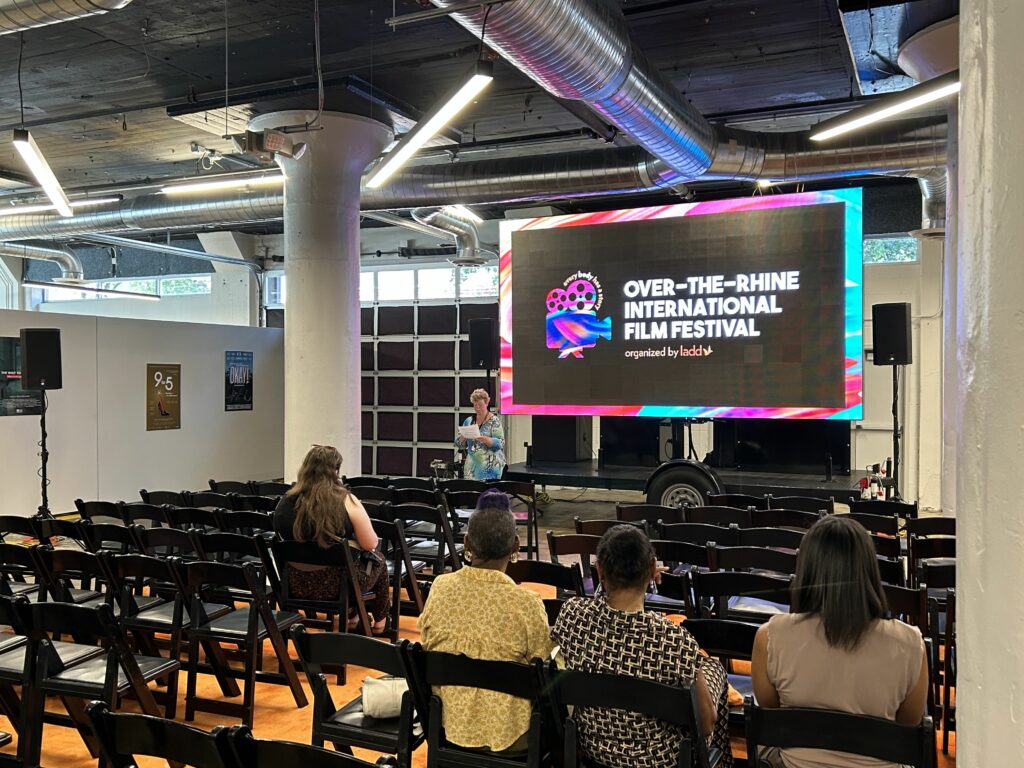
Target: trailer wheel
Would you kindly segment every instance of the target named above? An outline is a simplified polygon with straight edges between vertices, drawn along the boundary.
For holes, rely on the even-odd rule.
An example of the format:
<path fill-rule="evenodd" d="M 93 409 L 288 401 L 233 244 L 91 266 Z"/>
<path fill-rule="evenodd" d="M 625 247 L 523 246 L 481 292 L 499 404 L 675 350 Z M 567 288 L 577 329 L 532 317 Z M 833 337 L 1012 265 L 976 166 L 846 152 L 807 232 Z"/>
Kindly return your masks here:
<path fill-rule="evenodd" d="M 708 494 L 717 492 L 705 474 L 696 469 L 687 467 L 677 467 L 667 470 L 657 476 L 648 489 L 647 503 L 673 507 L 679 507 L 684 504 L 698 506 L 707 505 Z"/>

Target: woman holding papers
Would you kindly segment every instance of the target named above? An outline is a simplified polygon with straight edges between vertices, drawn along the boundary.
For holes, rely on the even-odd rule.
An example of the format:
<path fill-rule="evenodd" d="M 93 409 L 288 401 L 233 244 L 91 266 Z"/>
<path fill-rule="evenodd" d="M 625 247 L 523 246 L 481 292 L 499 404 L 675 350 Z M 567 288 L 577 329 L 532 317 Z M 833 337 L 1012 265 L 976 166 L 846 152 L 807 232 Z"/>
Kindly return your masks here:
<path fill-rule="evenodd" d="M 482 481 L 496 480 L 501 478 L 506 464 L 503 448 L 504 442 L 503 428 L 499 417 L 489 411 L 490 396 L 484 389 L 475 389 L 470 397 L 475 413 L 473 417 L 468 417 L 460 428 L 455 443 L 459 450 L 465 452 L 464 471 L 464 478 Z"/>

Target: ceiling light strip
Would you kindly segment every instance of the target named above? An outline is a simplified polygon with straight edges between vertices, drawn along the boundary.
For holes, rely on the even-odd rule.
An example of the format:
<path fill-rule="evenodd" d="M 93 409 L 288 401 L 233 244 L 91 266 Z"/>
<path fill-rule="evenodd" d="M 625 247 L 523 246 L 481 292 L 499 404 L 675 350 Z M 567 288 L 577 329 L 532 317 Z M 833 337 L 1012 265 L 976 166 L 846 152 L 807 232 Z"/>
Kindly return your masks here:
<path fill-rule="evenodd" d="M 73 212 L 64 191 L 39 148 L 30 133 L 24 129 L 14 129 L 12 142 L 38 183 L 61 216 L 71 217 Z"/>
<path fill-rule="evenodd" d="M 20 284 L 25 287 L 31 287 L 49 290 L 60 289 L 94 294 L 106 298 L 125 298 L 154 301 L 158 301 L 162 298 L 157 294 L 103 289 L 90 286 L 71 283 L 63 283 L 25 280 Z"/>

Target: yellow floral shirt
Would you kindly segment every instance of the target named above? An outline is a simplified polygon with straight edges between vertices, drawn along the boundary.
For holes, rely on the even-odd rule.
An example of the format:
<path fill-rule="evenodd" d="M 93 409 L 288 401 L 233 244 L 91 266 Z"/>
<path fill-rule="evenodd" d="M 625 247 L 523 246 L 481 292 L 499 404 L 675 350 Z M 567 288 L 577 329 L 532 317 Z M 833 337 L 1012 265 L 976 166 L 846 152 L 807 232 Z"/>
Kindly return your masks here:
<path fill-rule="evenodd" d="M 434 582 L 419 622 L 421 643 L 426 650 L 460 654 L 479 659 L 526 663 L 535 658 L 548 659 L 553 649 L 543 602 L 538 595 L 517 585 L 509 576 L 495 570 L 465 567 L 455 572 L 439 576 Z M 531 708 L 529 701 L 490 691 L 466 687 L 442 686 L 435 691 L 443 702 L 443 725 L 448 740 L 459 746 L 499 751 L 509 748 L 528 730 Z"/>

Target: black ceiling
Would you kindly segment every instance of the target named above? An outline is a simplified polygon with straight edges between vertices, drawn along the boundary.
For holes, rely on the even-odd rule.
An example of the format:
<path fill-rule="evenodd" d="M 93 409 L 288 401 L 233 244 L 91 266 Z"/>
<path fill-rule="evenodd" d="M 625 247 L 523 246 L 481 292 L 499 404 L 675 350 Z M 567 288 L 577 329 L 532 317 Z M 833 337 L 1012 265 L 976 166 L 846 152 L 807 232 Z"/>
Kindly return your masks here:
<path fill-rule="evenodd" d="M 0 170 L 24 171 L 9 145 L 8 130 L 19 125 L 18 58 L 23 53 L 24 117 L 63 183 L 71 188 L 197 173 L 191 142 L 226 152 L 231 146 L 217 135 L 169 118 L 165 112 L 223 103 L 226 45 L 230 101 L 267 106 L 316 107 L 312 0 L 231 0 L 227 2 L 136 0 L 125 8 L 103 16 L 31 30 L 20 35 L 0 36 Z M 623 4 L 633 39 L 703 113 L 740 124 L 749 119 L 760 130 L 803 128 L 820 118 L 805 106 L 824 101 L 823 113 L 835 112 L 856 95 L 854 74 L 836 0 L 626 0 Z M 345 77 L 355 77 L 417 109 L 426 109 L 469 68 L 476 54 L 476 41 L 456 23 L 446 18 L 389 29 L 385 18 L 423 9 L 416 0 L 321 0 L 322 64 L 328 84 L 327 108 L 345 91 Z M 477 105 L 458 118 L 463 143 L 576 131 L 585 125 L 508 64 L 497 62 L 497 80 Z M 599 139 L 561 136 L 558 150 L 600 146 Z M 499 150 L 516 153 L 538 150 L 519 148 Z M 224 171 L 239 167 L 225 162 Z"/>

